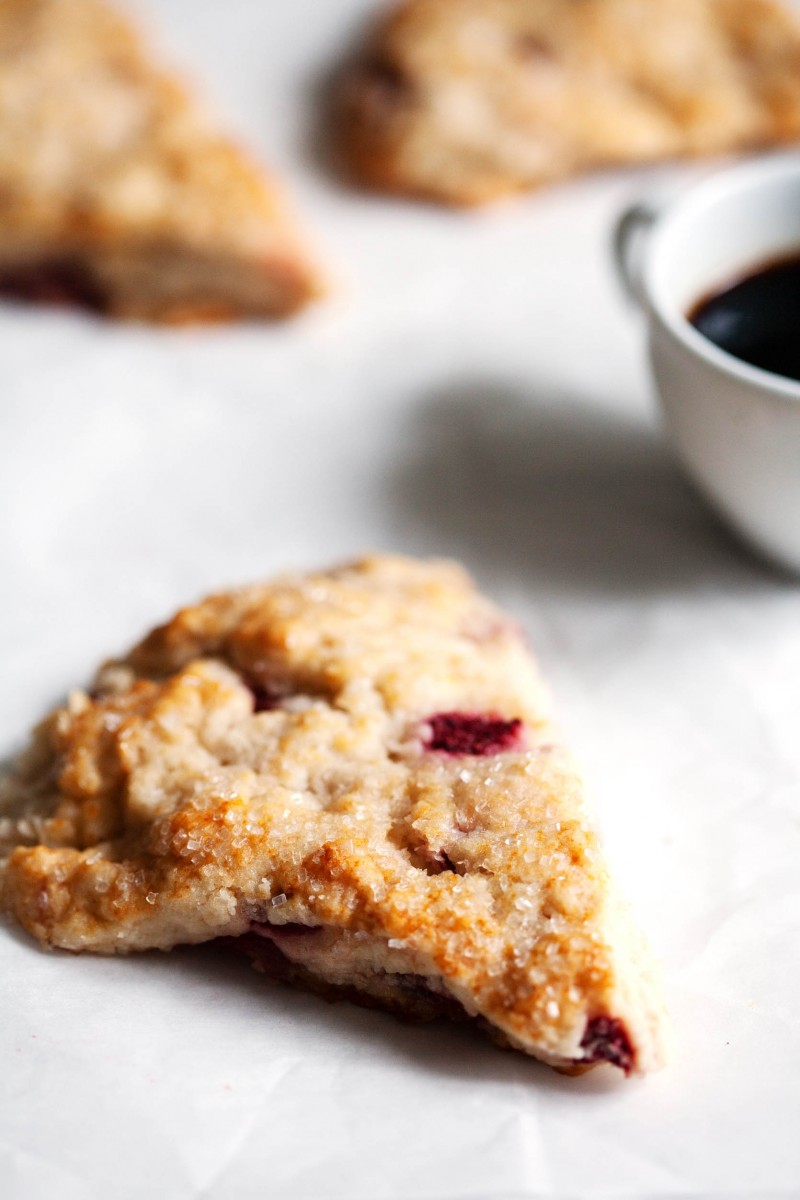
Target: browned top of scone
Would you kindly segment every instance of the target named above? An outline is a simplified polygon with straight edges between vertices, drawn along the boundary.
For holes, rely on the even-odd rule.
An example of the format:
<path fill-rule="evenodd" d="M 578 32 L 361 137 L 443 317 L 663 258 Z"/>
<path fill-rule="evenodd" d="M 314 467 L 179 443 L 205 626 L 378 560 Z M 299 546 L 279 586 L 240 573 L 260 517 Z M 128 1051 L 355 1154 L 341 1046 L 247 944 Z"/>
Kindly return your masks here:
<path fill-rule="evenodd" d="M 132 255 L 126 270 L 135 278 L 138 254 L 160 252 L 165 261 L 180 248 L 197 263 L 216 262 L 221 273 L 237 264 L 263 263 L 280 283 L 274 303 L 287 309 L 299 306 L 319 289 L 276 187 L 245 153 L 220 133 L 202 107 L 175 76 L 162 70 L 127 19 L 105 0 L 0 0 L 0 261 L 50 260 L 99 250 Z"/>
<path fill-rule="evenodd" d="M 340 142 L 357 177 L 374 186 L 468 205 L 598 166 L 722 152 L 800 138 L 800 20 L 785 4 L 765 0 L 404 0 L 381 21 L 341 83 Z"/>
<path fill-rule="evenodd" d="M 21 843 L 9 854 L 4 902 L 41 941 L 75 950 L 123 951 L 242 934 L 256 923 L 323 925 L 343 938 L 383 938 L 397 970 L 440 976 L 455 997 L 526 1049 L 555 1061 L 579 1059 L 589 1020 L 620 1018 L 640 1066 L 658 1058 L 658 1005 L 636 961 L 637 948 L 609 893 L 606 870 L 582 810 L 580 783 L 558 744 L 539 677 L 518 631 L 453 564 L 384 557 L 221 595 L 182 611 L 121 660 L 102 669 L 93 693 L 78 693 L 45 723 L 9 791 L 24 818 L 7 822 L 7 839 Z"/>

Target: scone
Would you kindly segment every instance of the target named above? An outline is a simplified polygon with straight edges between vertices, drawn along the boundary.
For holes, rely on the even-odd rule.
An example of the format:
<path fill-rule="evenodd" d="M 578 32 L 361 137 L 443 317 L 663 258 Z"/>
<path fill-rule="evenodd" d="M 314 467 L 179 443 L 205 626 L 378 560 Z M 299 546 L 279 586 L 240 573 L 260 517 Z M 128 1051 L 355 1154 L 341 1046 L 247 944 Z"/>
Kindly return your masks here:
<path fill-rule="evenodd" d="M 662 1059 L 663 1010 L 641 941 L 612 890 L 595 835 L 584 816 L 580 783 L 558 741 L 543 686 L 517 628 L 477 592 L 461 569 L 449 563 L 378 556 L 336 569 L 218 595 L 180 612 L 121 659 L 102 668 L 91 692 L 76 692 L 43 723 L 5 791 L 3 904 L 41 943 L 74 951 L 124 952 L 222 939 L 249 954 L 266 975 L 321 993 L 424 1018 L 442 1013 L 474 1018 L 499 1040 L 567 1071 L 607 1062 L 627 1072 L 654 1069 Z"/>
<path fill-rule="evenodd" d="M 380 24 L 341 81 L 339 139 L 348 163 L 360 180 L 375 187 L 460 204 L 474 204 L 598 167 L 712 154 L 800 139 L 800 19 L 777 0 L 404 0 Z"/>
<path fill-rule="evenodd" d="M 320 290 L 318 277 L 272 183 L 238 148 L 219 134 L 197 103 L 174 78 L 161 72 L 126 20 L 102 0 L 0 0 L 0 293 L 37 300 L 72 300 L 117 317 L 172 323 L 246 316 L 272 317 L 297 311 Z"/>

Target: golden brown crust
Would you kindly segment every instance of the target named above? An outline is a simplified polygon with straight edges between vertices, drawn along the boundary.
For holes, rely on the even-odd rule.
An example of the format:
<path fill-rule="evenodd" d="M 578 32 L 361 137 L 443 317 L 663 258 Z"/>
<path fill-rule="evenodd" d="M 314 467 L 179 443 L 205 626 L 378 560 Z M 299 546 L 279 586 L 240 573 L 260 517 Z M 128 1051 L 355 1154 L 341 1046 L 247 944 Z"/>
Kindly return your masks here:
<path fill-rule="evenodd" d="M 108 953 L 283 929 L 279 950 L 321 989 L 352 989 L 399 1008 L 409 1000 L 409 980 L 426 980 L 430 990 L 485 1020 L 509 1042 L 558 1066 L 586 1062 L 585 1040 L 592 1021 L 616 1021 L 630 1057 L 617 1065 L 651 1067 L 660 1059 L 660 1006 L 635 937 L 614 898 L 596 841 L 583 813 L 580 783 L 551 725 L 546 694 L 517 629 L 475 591 L 462 570 L 449 564 L 380 557 L 315 575 L 294 577 L 209 598 L 157 629 L 124 659 L 103 669 L 91 696 L 79 693 L 40 728 L 35 750 L 9 786 L 18 816 L 5 827 L 10 851 L 2 896 L 23 926 L 46 944 Z"/>
<path fill-rule="evenodd" d="M 461 204 L 475 204 L 601 166 L 707 155 L 800 139 L 800 20 L 777 0 L 530 0 L 406 0 L 388 14 L 366 44 L 359 60 L 345 72 L 340 91 L 340 144 L 355 176 L 372 187 Z"/>
<path fill-rule="evenodd" d="M 35 298 L 73 298 L 118 317 L 178 323 L 241 316 L 285 315 L 301 307 L 320 290 L 319 282 L 276 188 L 236 145 L 220 135 L 177 79 L 153 67 L 150 54 L 125 19 L 103 0 L 0 0 L 0 289 Z"/>

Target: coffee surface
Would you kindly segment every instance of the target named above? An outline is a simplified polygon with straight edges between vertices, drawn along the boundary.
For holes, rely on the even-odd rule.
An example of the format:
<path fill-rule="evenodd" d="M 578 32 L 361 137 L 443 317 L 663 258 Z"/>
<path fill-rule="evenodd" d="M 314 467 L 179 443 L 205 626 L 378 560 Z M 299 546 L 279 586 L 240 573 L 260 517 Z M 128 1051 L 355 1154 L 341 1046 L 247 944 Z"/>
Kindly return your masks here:
<path fill-rule="evenodd" d="M 689 311 L 688 318 L 695 328 L 720 348 L 750 364 L 770 372 L 800 381 L 800 254 L 768 264 L 739 280 L 735 284 L 702 299 Z"/>

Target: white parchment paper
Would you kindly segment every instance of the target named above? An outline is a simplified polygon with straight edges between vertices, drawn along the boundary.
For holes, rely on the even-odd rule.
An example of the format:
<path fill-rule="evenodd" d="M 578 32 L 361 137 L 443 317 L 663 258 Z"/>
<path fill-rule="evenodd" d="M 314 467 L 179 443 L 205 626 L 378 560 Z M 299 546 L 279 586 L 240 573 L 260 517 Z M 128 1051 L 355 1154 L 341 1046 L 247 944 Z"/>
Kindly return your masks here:
<path fill-rule="evenodd" d="M 368 1 L 138 0 L 173 56 L 198 77 L 230 123 L 283 174 L 337 281 L 331 300 L 290 325 L 179 332 L 117 327 L 77 315 L 0 308 L 0 750 L 10 753 L 49 704 L 178 605 L 217 587 L 378 548 L 461 557 L 486 589 L 524 623 L 553 684 L 564 725 L 588 773 L 613 866 L 663 961 L 678 1047 L 673 1065 L 650 1080 L 624 1082 L 603 1071 L 571 1081 L 449 1026 L 407 1028 L 386 1017 L 268 987 L 246 966 L 197 950 L 113 960 L 42 953 L 18 932 L 0 926 L 0 1195 L 6 1200 L 167 1197 L 171 1200 L 532 1200 L 547 1197 L 800 1197 L 800 735 L 800 587 L 754 560 L 725 534 L 684 484 L 662 439 L 644 365 L 639 322 L 617 294 L 606 245 L 613 216 L 655 177 L 621 173 L 542 193 L 487 213 L 461 214 L 353 194 L 327 175 L 313 116 L 315 88 L 372 5 Z M 661 173 L 667 185 L 690 177 L 687 170 Z"/>

